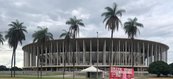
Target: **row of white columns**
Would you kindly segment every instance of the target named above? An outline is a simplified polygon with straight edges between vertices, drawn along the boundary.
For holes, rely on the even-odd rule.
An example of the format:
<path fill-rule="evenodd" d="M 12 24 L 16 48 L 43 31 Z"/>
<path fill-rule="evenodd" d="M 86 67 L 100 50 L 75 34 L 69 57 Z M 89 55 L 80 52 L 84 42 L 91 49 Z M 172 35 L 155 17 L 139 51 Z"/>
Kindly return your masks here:
<path fill-rule="evenodd" d="M 112 64 L 115 65 L 122 65 L 129 66 L 133 64 L 132 61 L 134 61 L 134 66 L 147 66 L 152 62 L 160 60 L 167 62 L 167 50 L 168 50 L 167 46 L 164 45 L 159 43 L 143 41 L 140 40 L 134 41 L 133 46 L 132 46 L 130 41 L 126 39 L 124 40 L 116 40 L 116 38 L 113 42 L 113 44 L 110 45 L 110 40 L 109 42 L 106 38 L 104 41 L 100 41 L 98 38 L 98 43 L 99 44 L 91 39 L 89 40 L 76 40 L 75 44 L 75 52 L 74 50 L 75 56 L 75 64 L 78 65 L 96 65 L 96 60 L 98 59 L 99 65 L 101 64 L 104 65 L 109 65 L 109 57 L 110 51 L 107 49 L 112 45 L 113 49 L 112 55 Z M 43 66 L 56 66 L 63 65 L 63 64 L 66 59 L 67 66 L 70 65 L 72 65 L 72 51 L 67 52 L 66 57 L 64 57 L 66 52 L 65 49 L 65 43 L 62 39 L 61 41 L 53 41 L 48 44 L 48 48 L 45 48 L 44 51 L 43 55 L 44 61 L 42 62 L 43 64 Z M 38 47 L 34 44 L 33 44 L 26 46 L 23 48 L 24 52 L 24 67 L 36 67 L 38 62 L 40 66 L 40 59 L 37 63 L 38 56 L 41 56 L 41 54 L 39 53 L 43 52 L 42 48 Z M 97 59 L 96 58 L 96 52 L 98 52 L 98 57 Z M 96 45 L 96 47 L 94 47 L 94 44 L 97 44 Z M 69 48 L 73 46 L 68 46 Z M 97 49 L 95 50 L 93 52 L 93 49 Z M 133 52 L 134 58 L 132 55 Z M 102 42 L 104 43 L 99 43 Z M 100 49 L 101 47 L 101 51 Z"/>

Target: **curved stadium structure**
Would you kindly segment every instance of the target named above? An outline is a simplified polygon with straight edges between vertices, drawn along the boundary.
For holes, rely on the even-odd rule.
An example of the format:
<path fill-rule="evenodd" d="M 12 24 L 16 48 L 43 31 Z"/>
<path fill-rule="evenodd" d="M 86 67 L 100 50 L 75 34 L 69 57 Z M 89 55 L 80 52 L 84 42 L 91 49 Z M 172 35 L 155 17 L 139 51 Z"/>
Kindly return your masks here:
<path fill-rule="evenodd" d="M 64 39 L 59 39 L 46 42 L 46 45 L 44 49 L 35 43 L 32 43 L 27 45 L 23 47 L 24 55 L 24 69 L 28 70 L 32 70 L 36 69 L 37 65 L 39 68 L 41 63 L 43 66 L 43 70 L 52 70 L 61 71 L 64 65 L 64 62 L 66 62 L 66 70 L 70 70 L 69 71 L 73 69 L 73 51 L 74 53 L 75 70 L 80 70 L 90 66 L 92 65 L 97 66 L 97 61 L 98 63 L 98 67 L 101 69 L 106 70 L 109 68 L 110 54 L 111 53 L 110 48 L 113 47 L 112 54 L 112 62 L 113 66 L 124 67 L 130 67 L 134 64 L 135 71 L 136 70 L 144 70 L 144 72 L 151 62 L 152 62 L 160 60 L 167 62 L 167 51 L 169 48 L 167 45 L 157 42 L 145 40 L 134 39 L 133 41 L 129 39 L 123 38 L 113 38 L 113 39 L 112 43 L 110 38 L 78 38 L 69 45 L 67 45 Z M 38 60 L 38 63 L 37 61 L 38 57 L 42 58 Z"/>

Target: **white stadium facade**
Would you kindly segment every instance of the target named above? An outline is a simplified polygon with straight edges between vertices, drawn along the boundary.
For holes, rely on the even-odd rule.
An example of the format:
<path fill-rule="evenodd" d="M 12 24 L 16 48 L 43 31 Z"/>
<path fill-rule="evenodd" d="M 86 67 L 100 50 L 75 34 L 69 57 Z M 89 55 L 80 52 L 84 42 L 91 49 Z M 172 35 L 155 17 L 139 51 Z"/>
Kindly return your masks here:
<path fill-rule="evenodd" d="M 24 69 L 27 70 L 34 70 L 38 67 L 40 68 L 41 63 L 43 66 L 42 65 L 43 70 L 50 71 L 48 70 L 60 71 L 64 68 L 64 63 L 66 63 L 66 70 L 72 71 L 73 67 L 73 56 L 74 54 L 75 70 L 80 70 L 88 67 L 92 65 L 97 67 L 97 61 L 98 63 L 98 67 L 103 70 L 108 70 L 109 66 L 110 55 L 111 51 L 110 52 L 110 47 L 113 47 L 111 58 L 112 62 L 112 66 L 125 67 L 132 67 L 133 64 L 136 71 L 137 70 L 143 70 L 145 71 L 148 67 L 150 63 L 161 60 L 167 62 L 167 52 L 169 48 L 167 45 L 157 42 L 145 40 L 135 39 L 133 41 L 129 39 L 125 38 L 113 38 L 112 42 L 110 38 L 77 38 L 74 42 L 73 40 L 73 45 L 66 45 L 66 41 L 63 39 L 59 39 L 46 42 L 45 48 L 40 47 L 37 43 L 33 43 L 26 45 L 23 47 L 24 55 Z M 43 58 L 37 61 L 38 57 L 39 57 Z"/>

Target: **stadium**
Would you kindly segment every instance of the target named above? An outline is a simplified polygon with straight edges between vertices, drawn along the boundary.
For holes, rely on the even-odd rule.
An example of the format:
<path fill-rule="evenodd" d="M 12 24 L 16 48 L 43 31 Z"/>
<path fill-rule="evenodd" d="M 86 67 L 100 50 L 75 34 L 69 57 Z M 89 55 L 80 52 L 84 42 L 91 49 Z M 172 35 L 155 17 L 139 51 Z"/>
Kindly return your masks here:
<path fill-rule="evenodd" d="M 132 67 L 133 64 L 136 72 L 138 70 L 146 71 L 150 63 L 160 60 L 167 62 L 167 52 L 169 48 L 167 45 L 157 42 L 145 40 L 137 39 L 132 40 L 127 38 L 113 38 L 113 41 L 109 38 L 76 38 L 78 39 L 71 41 L 68 45 L 67 42 L 63 39 L 59 39 L 46 42 L 46 43 L 43 50 L 43 45 L 42 47 L 36 43 L 33 43 L 26 45 L 22 48 L 24 52 L 24 69 L 27 70 L 34 70 L 38 67 L 40 68 L 42 63 L 43 67 L 42 65 L 43 70 L 48 71 L 52 70 L 53 71 L 59 71 L 63 70 L 64 64 L 65 62 L 66 64 L 66 70 L 69 71 L 73 70 L 73 62 L 75 62 L 75 70 L 80 70 L 88 67 L 92 65 L 99 68 L 103 70 L 108 70 L 110 59 L 112 63 L 112 66 L 125 67 Z M 38 59 L 38 57 L 40 57 L 43 59 Z"/>

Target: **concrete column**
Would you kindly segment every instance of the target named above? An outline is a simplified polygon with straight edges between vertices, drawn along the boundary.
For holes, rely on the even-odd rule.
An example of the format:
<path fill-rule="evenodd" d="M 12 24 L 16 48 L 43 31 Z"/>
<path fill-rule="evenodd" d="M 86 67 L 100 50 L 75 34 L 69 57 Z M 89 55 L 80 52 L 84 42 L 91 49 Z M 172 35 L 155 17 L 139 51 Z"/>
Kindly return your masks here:
<path fill-rule="evenodd" d="M 160 50 L 160 60 L 162 60 L 166 62 L 166 52 L 163 51 L 163 47 L 161 45 Z M 164 57 L 163 55 L 164 52 Z"/>
<path fill-rule="evenodd" d="M 120 54 L 121 51 L 120 50 L 120 39 L 118 42 L 118 52 L 119 50 L 118 55 L 118 65 L 122 64 L 121 63 L 121 59 Z"/>
<path fill-rule="evenodd" d="M 39 47 L 37 45 L 37 66 L 39 67 L 40 62 L 39 57 Z"/>
<path fill-rule="evenodd" d="M 48 54 L 49 58 L 48 57 L 49 63 L 49 65 L 52 65 L 52 50 L 51 52 L 52 46 L 51 48 L 52 44 L 51 46 L 52 43 L 50 42 L 49 47 L 48 51 L 49 50 Z"/>
<path fill-rule="evenodd" d="M 49 42 L 51 43 L 51 46 L 49 54 L 51 54 L 51 61 L 50 59 L 51 63 L 49 64 L 53 65 L 53 42 Z M 64 48 L 63 47 L 63 49 L 64 49 Z"/>
<path fill-rule="evenodd" d="M 85 59 L 86 55 L 85 56 L 86 52 L 85 41 L 83 39 L 83 64 L 87 63 L 86 62 L 86 57 Z"/>
<path fill-rule="evenodd" d="M 125 58 L 125 53 L 124 55 L 125 49 L 125 44 L 123 40 L 122 45 L 122 54 L 121 52 L 122 58 L 122 65 L 125 65 L 125 60 L 124 62 Z"/>
<path fill-rule="evenodd" d="M 90 39 L 90 65 L 92 65 L 92 41 Z"/>
<path fill-rule="evenodd" d="M 59 51 L 58 47 L 59 49 L 58 40 L 57 42 L 56 46 L 57 44 L 57 50 L 56 48 L 57 51 L 57 55 L 56 53 L 57 59 L 57 65 L 59 65 Z"/>
<path fill-rule="evenodd" d="M 154 54 L 154 61 L 156 61 L 156 55 L 157 51 L 156 53 L 157 47 L 156 49 L 156 45 L 155 43 Z"/>
<path fill-rule="evenodd" d="M 25 58 L 25 64 L 27 68 L 28 66 L 28 49 L 26 47 Z"/>
<path fill-rule="evenodd" d="M 36 66 L 36 46 L 33 46 L 33 66 Z"/>
<path fill-rule="evenodd" d="M 23 57 L 23 61 L 24 59 L 23 64 L 24 68 L 26 65 L 26 61 L 25 57 L 26 59 L 25 54 L 25 49 L 23 49 L 23 54 L 24 52 Z"/>
<path fill-rule="evenodd" d="M 160 48 L 161 48 L 159 44 L 158 52 L 159 62 L 161 59 L 160 51 L 161 53 Z"/>
<path fill-rule="evenodd" d="M 165 50 L 164 54 L 163 52 L 164 60 L 166 63 L 167 61 L 167 53 L 166 55 L 167 50 Z"/>
<path fill-rule="evenodd" d="M 76 43 L 76 50 L 75 54 L 76 60 L 76 66 L 78 63 L 78 46 L 77 39 L 75 43 Z"/>
<path fill-rule="evenodd" d="M 141 55 L 139 42 L 137 42 L 137 50 L 136 54 L 137 52 L 136 56 L 136 60 L 137 58 L 136 63 L 137 65 L 141 65 L 141 57 L 142 59 Z"/>
<path fill-rule="evenodd" d="M 31 60 L 30 63 L 31 61 L 30 66 L 33 66 L 33 60 L 34 62 L 33 58 L 33 54 L 34 50 L 33 52 L 33 46 L 31 45 L 30 49 L 31 51 L 30 57 L 31 55 L 30 59 L 31 57 Z"/>
<path fill-rule="evenodd" d="M 150 63 L 154 62 L 153 61 L 153 55 L 154 57 L 153 53 L 153 50 L 154 48 L 152 43 L 151 54 L 151 62 Z"/>
<path fill-rule="evenodd" d="M 147 66 L 149 66 L 149 42 L 148 44 L 147 55 Z"/>
<path fill-rule="evenodd" d="M 156 61 L 158 61 L 158 47 L 156 43 L 156 49 L 155 53 L 156 51 L 156 55 L 155 58 L 156 56 Z"/>
<path fill-rule="evenodd" d="M 32 45 L 29 47 L 30 53 L 30 68 L 33 64 L 33 61 L 32 63 L 33 60 L 33 56 L 32 58 L 33 54 Z"/>
<path fill-rule="evenodd" d="M 165 52 L 166 54 L 165 58 L 166 56 L 166 61 L 164 62 L 167 62 L 168 57 L 167 59 L 168 55 L 167 53 L 168 53 L 167 50 L 165 50 L 166 52 Z"/>
<path fill-rule="evenodd" d="M 68 59 L 68 63 L 70 66 L 71 62 L 71 59 L 72 61 L 71 56 L 72 56 L 71 53 L 71 44 L 69 42 L 68 50 L 68 54 L 67 52 L 68 56 L 67 55 Z"/>
<path fill-rule="evenodd" d="M 64 42 L 63 40 L 62 51 L 62 63 L 64 66 L 65 60 L 65 50 L 64 45 L 65 47 Z"/>
<path fill-rule="evenodd" d="M 162 46 L 160 46 L 160 60 L 162 60 L 164 59 L 164 62 L 166 58 L 164 58 L 162 56 Z M 166 55 L 166 54 L 165 53 L 165 55 Z"/>
<path fill-rule="evenodd" d="M 130 39 L 129 43 L 130 41 L 129 45 L 130 43 L 130 65 L 132 65 L 133 60 L 132 55 L 133 51 L 133 47 Z"/>
<path fill-rule="evenodd" d="M 128 56 L 128 65 L 131 65 L 131 53 L 129 52 Z M 130 51 L 131 51 L 131 45 L 129 41 L 128 46 L 129 51 Z"/>
<path fill-rule="evenodd" d="M 48 56 L 48 50 L 47 52 L 48 48 L 46 46 L 45 51 L 45 64 L 47 67 L 47 63 L 49 62 L 47 62 Z"/>
<path fill-rule="evenodd" d="M 127 59 L 128 61 L 127 57 L 128 51 L 127 52 L 128 46 L 127 45 L 127 41 L 125 41 L 125 65 L 128 65 L 127 62 L 128 64 Z"/>
<path fill-rule="evenodd" d="M 106 49 L 106 40 L 104 40 L 104 44 L 103 51 L 103 65 L 106 65 L 106 52 L 107 54 Z"/>
<path fill-rule="evenodd" d="M 30 53 L 30 51 L 28 51 L 28 65 L 30 68 L 30 62 L 31 64 L 30 60 L 30 56 L 31 58 Z M 27 48 L 30 50 L 30 47 Z"/>
<path fill-rule="evenodd" d="M 145 45 L 143 41 L 143 65 L 145 65 Z"/>

